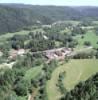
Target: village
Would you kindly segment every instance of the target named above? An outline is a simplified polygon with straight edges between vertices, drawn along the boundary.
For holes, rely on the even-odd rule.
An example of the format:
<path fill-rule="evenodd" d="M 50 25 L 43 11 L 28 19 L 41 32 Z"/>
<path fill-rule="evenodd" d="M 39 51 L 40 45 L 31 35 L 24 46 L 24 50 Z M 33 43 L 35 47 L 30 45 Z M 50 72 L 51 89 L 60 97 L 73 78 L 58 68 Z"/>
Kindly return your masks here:
<path fill-rule="evenodd" d="M 64 56 L 67 56 L 72 53 L 72 49 L 71 48 L 67 48 L 63 47 L 61 48 L 57 48 L 43 51 L 31 52 L 28 50 L 22 49 L 16 50 L 12 49 L 9 53 L 9 57 L 7 58 L 12 59 L 13 59 L 17 57 L 18 56 L 22 56 L 28 53 L 36 54 L 41 53 L 43 53 L 45 57 L 49 60 L 53 60 L 54 59 L 58 60 L 62 60 L 66 57 Z"/>
<path fill-rule="evenodd" d="M 11 62 L 14 61 L 15 62 L 17 57 L 19 56 L 23 56 L 27 54 L 28 53 L 32 54 L 33 57 L 33 54 L 43 53 L 44 57 L 46 58 L 48 62 L 52 60 L 64 60 L 65 56 L 69 56 L 72 52 L 73 50 L 71 48 L 67 48 L 63 47 L 61 48 L 57 48 L 43 51 L 31 52 L 29 50 L 21 49 L 18 50 L 12 49 L 9 51 L 9 55 L 7 61 L 12 61 L 10 62 L 11 64 L 11 67 L 8 68 L 12 68 L 12 65 L 15 63 Z M 8 66 L 10 66 L 10 64 L 5 63 L 3 63 L 3 65 Z M 0 51 L 0 56 L 2 57 L 3 56 L 3 52 Z"/>
<path fill-rule="evenodd" d="M 72 49 L 71 48 L 67 48 L 64 47 L 60 48 L 50 50 L 46 50 L 45 53 L 45 58 L 46 56 L 48 60 L 54 60 L 52 59 L 60 60 L 64 60 L 65 56 L 67 56 L 72 53 Z"/>

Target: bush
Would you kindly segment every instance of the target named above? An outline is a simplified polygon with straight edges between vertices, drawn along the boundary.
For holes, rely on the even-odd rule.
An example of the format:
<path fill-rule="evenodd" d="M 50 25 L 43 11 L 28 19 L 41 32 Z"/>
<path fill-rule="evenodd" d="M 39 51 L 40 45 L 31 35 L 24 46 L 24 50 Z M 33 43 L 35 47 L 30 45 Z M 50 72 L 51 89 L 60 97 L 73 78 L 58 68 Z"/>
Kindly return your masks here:
<path fill-rule="evenodd" d="M 85 41 L 84 44 L 86 46 L 91 46 L 91 43 L 89 41 Z"/>
<path fill-rule="evenodd" d="M 29 86 L 28 82 L 24 80 L 21 80 L 16 83 L 18 84 L 16 84 L 14 89 L 17 95 L 20 96 L 26 96 L 29 88 L 28 86 Z"/>
<path fill-rule="evenodd" d="M 98 52 L 97 50 L 95 57 L 96 55 L 96 59 L 98 59 Z"/>
<path fill-rule="evenodd" d="M 85 36 L 81 36 L 81 39 L 85 38 L 83 37 Z"/>

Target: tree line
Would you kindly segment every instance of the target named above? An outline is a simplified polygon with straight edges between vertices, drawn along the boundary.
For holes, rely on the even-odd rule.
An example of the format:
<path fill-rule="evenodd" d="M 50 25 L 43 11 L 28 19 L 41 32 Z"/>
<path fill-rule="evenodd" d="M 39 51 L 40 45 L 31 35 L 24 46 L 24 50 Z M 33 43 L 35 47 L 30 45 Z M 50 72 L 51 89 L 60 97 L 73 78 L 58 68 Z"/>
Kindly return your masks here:
<path fill-rule="evenodd" d="M 74 89 L 70 91 L 67 91 L 65 88 L 65 91 L 61 93 L 63 93 L 63 96 L 59 99 L 62 100 L 97 100 L 98 98 L 98 73 L 97 73 L 91 77 L 87 80 L 83 82 L 81 82 L 77 85 L 76 85 Z M 64 90 L 63 88 L 62 92 Z"/>
<path fill-rule="evenodd" d="M 91 7 L 93 8 L 87 7 L 83 9 L 82 8 L 84 7 L 79 7 L 77 10 L 76 7 L 61 7 L 57 6 L 59 7 L 51 6 L 39 6 L 27 5 L 23 5 L 13 4 L 15 5 L 9 4 L 0 4 L 0 34 L 3 34 L 9 32 L 14 32 L 19 31 L 23 29 L 28 26 L 42 24 L 50 24 L 56 21 L 61 20 L 82 20 L 86 19 L 90 18 L 88 19 L 98 20 L 98 16 L 97 12 L 98 8 L 96 7 Z"/>

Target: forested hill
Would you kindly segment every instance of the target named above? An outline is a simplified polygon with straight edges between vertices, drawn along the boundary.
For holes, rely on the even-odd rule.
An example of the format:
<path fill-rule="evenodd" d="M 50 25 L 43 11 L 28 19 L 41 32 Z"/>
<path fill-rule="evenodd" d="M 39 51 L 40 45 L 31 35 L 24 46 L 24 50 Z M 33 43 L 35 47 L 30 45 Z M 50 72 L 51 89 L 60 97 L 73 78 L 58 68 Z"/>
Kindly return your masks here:
<path fill-rule="evenodd" d="M 41 6 L 35 5 L 37 6 L 31 5 L 15 4 L 0 4 L 0 34 L 3 34 L 7 32 L 13 32 L 18 31 L 27 26 L 37 24 L 39 22 L 41 22 L 41 24 L 50 24 L 56 21 L 61 20 L 82 20 L 87 19 L 89 18 L 94 20 L 98 20 L 98 7 L 67 7 L 61 6 L 63 7 L 59 6 Z"/>

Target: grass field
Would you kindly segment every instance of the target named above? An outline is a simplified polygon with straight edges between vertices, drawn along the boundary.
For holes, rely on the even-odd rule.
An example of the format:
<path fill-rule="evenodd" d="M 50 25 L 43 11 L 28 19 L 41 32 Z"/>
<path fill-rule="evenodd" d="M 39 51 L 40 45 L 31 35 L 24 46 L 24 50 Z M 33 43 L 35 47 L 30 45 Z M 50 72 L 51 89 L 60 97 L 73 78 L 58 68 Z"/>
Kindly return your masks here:
<path fill-rule="evenodd" d="M 82 48 L 84 45 L 85 40 L 86 41 L 90 41 L 92 46 L 96 48 L 98 48 L 98 43 L 97 45 L 98 40 L 98 36 L 92 31 L 88 31 L 84 36 L 84 38 L 81 38 L 81 36 L 77 36 L 76 39 L 78 40 L 79 44 L 77 48 Z"/>
<path fill-rule="evenodd" d="M 30 34 L 28 33 L 32 31 L 35 32 L 45 32 L 41 29 L 34 29 L 36 30 L 32 30 L 30 31 L 24 30 L 17 32 L 11 33 L 7 33 L 3 35 L 0 35 L 0 43 L 8 42 L 7 41 L 7 39 L 13 37 L 15 35 L 26 35 Z"/>
<path fill-rule="evenodd" d="M 27 100 L 28 97 L 26 96 L 19 96 L 18 95 L 17 100 Z"/>
<path fill-rule="evenodd" d="M 29 80 L 33 79 L 34 78 L 41 73 L 42 68 L 43 66 L 42 65 L 37 67 L 31 68 L 28 70 L 27 71 L 24 77 L 24 79 Z"/>
<path fill-rule="evenodd" d="M 13 37 L 15 35 L 25 35 L 29 33 L 29 31 L 18 31 L 20 32 L 11 33 L 7 33 L 3 35 L 0 35 L 0 42 L 4 42 L 9 38 Z"/>
<path fill-rule="evenodd" d="M 98 25 L 98 21 L 93 21 L 94 24 Z"/>
<path fill-rule="evenodd" d="M 88 60 L 86 59 L 84 60 L 73 60 L 69 61 L 69 63 L 62 65 L 61 65 L 57 68 L 56 69 L 52 74 L 52 76 L 51 81 L 50 79 L 47 83 L 47 87 L 46 87 L 49 100 L 58 100 L 58 99 L 61 95 L 59 92 L 57 86 L 56 88 L 57 81 L 59 74 L 60 73 L 65 71 L 66 72 L 66 76 L 64 80 L 64 86 L 65 86 L 67 90 L 69 90 L 73 89 L 75 85 L 79 83 L 81 81 L 83 81 L 89 78 L 89 77 L 97 72 L 98 72 L 98 60 L 92 59 L 94 60 L 88 59 Z"/>

